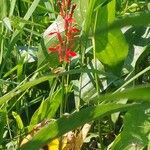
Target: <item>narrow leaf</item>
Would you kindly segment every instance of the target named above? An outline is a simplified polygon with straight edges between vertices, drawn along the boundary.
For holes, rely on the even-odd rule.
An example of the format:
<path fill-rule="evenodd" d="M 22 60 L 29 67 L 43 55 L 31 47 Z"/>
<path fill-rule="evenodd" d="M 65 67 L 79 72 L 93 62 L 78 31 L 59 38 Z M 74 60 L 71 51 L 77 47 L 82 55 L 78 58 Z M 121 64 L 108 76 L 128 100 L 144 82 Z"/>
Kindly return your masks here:
<path fill-rule="evenodd" d="M 95 119 L 103 117 L 111 113 L 116 112 L 122 110 L 126 110 L 132 107 L 133 107 L 133 105 L 129 105 L 111 104 L 103 104 L 105 105 L 92 106 L 94 107 L 89 107 L 78 112 L 73 113 L 72 115 L 61 118 L 54 122 L 53 122 L 47 126 L 49 127 L 44 128 L 36 134 L 34 138 L 26 144 L 21 147 L 21 150 L 27 150 L 29 149 L 36 150 L 42 146 L 46 144 L 55 138 L 60 136 L 71 130 L 83 125 L 88 122 L 92 121 Z"/>

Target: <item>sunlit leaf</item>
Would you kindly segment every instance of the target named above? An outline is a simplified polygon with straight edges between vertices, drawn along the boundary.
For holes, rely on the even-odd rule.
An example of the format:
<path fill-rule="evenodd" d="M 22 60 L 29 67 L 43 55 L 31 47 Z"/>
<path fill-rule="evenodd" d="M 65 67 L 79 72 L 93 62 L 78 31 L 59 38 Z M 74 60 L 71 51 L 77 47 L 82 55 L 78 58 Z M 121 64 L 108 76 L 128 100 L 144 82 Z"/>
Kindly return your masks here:
<path fill-rule="evenodd" d="M 112 30 L 101 34 L 97 33 L 97 31 L 101 28 L 107 27 L 107 26 L 115 20 L 115 2 L 114 0 L 110 2 L 110 3 L 103 7 L 98 10 L 97 9 L 95 20 L 95 27 L 94 44 L 96 52 L 96 56 L 101 62 L 105 64 L 105 66 L 112 70 L 114 74 L 119 75 L 123 64 L 128 52 L 128 46 L 123 35 L 119 29 Z"/>
<path fill-rule="evenodd" d="M 80 126 L 84 125 L 84 124 L 100 117 L 102 117 L 111 113 L 122 110 L 126 110 L 132 107 L 133 107 L 133 105 L 129 105 L 113 104 L 105 104 L 103 105 L 93 106 L 83 109 L 80 111 L 68 116 L 65 116 L 52 123 L 47 126 L 49 127 L 44 128 L 35 135 L 31 141 L 24 145 L 19 149 L 24 150 L 30 149 L 35 150 L 46 144 L 51 141 L 55 138 L 60 136 Z M 51 134 L 48 134 L 49 133 Z"/>

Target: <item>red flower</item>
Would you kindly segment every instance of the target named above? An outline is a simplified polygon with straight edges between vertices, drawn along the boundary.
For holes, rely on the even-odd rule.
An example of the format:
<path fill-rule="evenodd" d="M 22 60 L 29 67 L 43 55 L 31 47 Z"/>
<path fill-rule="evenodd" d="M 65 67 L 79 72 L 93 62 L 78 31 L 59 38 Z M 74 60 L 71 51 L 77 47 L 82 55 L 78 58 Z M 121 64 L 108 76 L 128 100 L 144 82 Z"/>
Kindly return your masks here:
<path fill-rule="evenodd" d="M 72 51 L 69 49 L 66 50 L 65 60 L 66 64 L 68 62 L 70 62 L 70 57 L 73 57 L 77 55 L 76 52 Z"/>
<path fill-rule="evenodd" d="M 59 62 L 65 61 L 66 63 L 70 62 L 70 58 L 75 56 L 77 55 L 76 52 L 72 51 L 71 49 L 73 48 L 74 44 L 74 33 L 76 33 L 80 31 L 80 30 L 75 27 L 74 27 L 73 23 L 75 22 L 73 16 L 74 11 L 76 7 L 76 6 L 74 3 L 72 6 L 71 1 L 72 0 L 60 0 L 62 1 L 58 1 L 58 5 L 60 10 L 60 14 L 62 17 L 64 21 L 64 24 L 65 36 L 62 36 L 61 32 L 57 31 L 56 31 L 49 33 L 49 36 L 56 34 L 56 36 L 58 40 L 59 44 L 58 45 L 54 47 L 50 47 L 48 48 L 49 52 L 53 53 L 54 52 L 58 53 Z"/>
<path fill-rule="evenodd" d="M 68 41 L 72 40 L 73 39 L 73 35 L 71 31 L 68 31 L 66 34 Z"/>
<path fill-rule="evenodd" d="M 67 15 L 65 18 L 65 21 L 69 23 L 72 23 L 74 20 L 72 16 L 71 15 Z"/>
<path fill-rule="evenodd" d="M 76 52 L 68 50 L 67 49 L 66 54 L 68 57 L 73 57 L 77 55 Z"/>
<path fill-rule="evenodd" d="M 63 52 L 62 54 L 62 49 L 60 45 L 55 46 L 57 47 L 49 47 L 48 50 L 53 53 L 53 52 L 57 52 L 58 54 L 59 62 L 62 62 L 63 60 L 63 54 L 62 56 Z"/>
<path fill-rule="evenodd" d="M 80 30 L 75 27 L 70 28 L 70 31 L 76 33 L 76 32 L 80 32 Z"/>
<path fill-rule="evenodd" d="M 69 15 L 67 15 L 64 20 L 65 21 L 64 25 L 64 29 L 67 30 L 68 30 L 69 25 L 75 20 Z"/>
<path fill-rule="evenodd" d="M 50 47 L 47 49 L 51 52 L 56 52 L 57 50 L 57 48 L 55 47 Z"/>
<path fill-rule="evenodd" d="M 69 41 L 74 39 L 74 34 L 72 33 L 76 33 L 80 31 L 80 30 L 74 27 L 71 27 L 66 34 L 67 38 Z"/>
<path fill-rule="evenodd" d="M 62 40 L 61 34 L 62 33 L 58 32 L 54 31 L 56 32 L 50 32 L 49 35 L 57 34 L 57 38 L 62 45 L 63 42 L 63 38 Z"/>

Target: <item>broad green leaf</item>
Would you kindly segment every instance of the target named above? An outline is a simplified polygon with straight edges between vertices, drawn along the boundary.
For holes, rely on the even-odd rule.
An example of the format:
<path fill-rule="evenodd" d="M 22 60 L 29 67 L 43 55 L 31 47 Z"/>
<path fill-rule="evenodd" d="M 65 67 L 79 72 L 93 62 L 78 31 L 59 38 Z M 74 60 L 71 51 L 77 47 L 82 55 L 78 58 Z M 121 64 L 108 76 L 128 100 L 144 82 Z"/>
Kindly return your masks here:
<path fill-rule="evenodd" d="M 90 73 L 85 73 L 81 74 L 81 75 L 79 80 L 73 81 L 74 85 L 75 100 L 77 108 L 79 108 L 78 104 L 81 98 L 84 102 L 90 102 L 90 101 L 93 97 L 97 96 L 98 93 L 96 87 L 95 76 L 94 71 L 92 74 L 92 72 Z M 107 87 L 111 84 L 116 80 L 119 79 L 115 76 L 111 76 L 111 74 L 107 74 L 105 77 L 103 74 L 97 74 L 97 77 L 99 81 L 100 89 L 99 88 L 100 92 L 101 92 L 107 89 Z M 98 71 L 99 70 L 104 71 L 104 68 L 102 64 L 97 60 L 96 62 L 93 61 L 90 62 L 87 66 L 87 68 L 91 69 L 95 69 L 95 65 Z M 96 66 L 95 64 L 96 63 Z"/>
<path fill-rule="evenodd" d="M 75 3 L 77 3 L 78 8 L 75 12 L 75 17 L 77 18 L 77 22 L 80 23 L 78 24 L 83 26 L 83 30 L 84 34 L 88 35 L 91 30 L 91 27 L 94 27 L 92 26 L 93 24 L 93 19 L 95 11 L 101 7 L 104 6 L 112 0 L 99 0 L 101 1 L 93 0 L 88 0 L 86 1 L 82 0 L 78 1 L 80 0 L 74 0 Z"/>
<path fill-rule="evenodd" d="M 85 18 L 87 10 L 87 8 L 89 5 L 89 0 L 85 1 L 86 0 L 72 0 L 74 4 L 75 3 L 77 5 L 75 10 L 74 15 L 75 21 L 79 24 L 77 25 L 82 26 L 83 24 L 83 22 Z"/>
<path fill-rule="evenodd" d="M 94 32 L 95 32 L 93 42 L 96 53 L 96 57 L 107 67 L 112 70 L 113 73 L 117 75 L 119 75 L 123 64 L 128 52 L 128 46 L 122 33 L 120 29 L 117 29 L 113 30 L 103 33 L 100 34 L 96 32 L 101 28 L 108 27 L 108 25 L 114 21 L 115 19 L 115 0 L 113 0 L 105 6 L 98 9 L 96 12 Z"/>
<path fill-rule="evenodd" d="M 83 125 L 88 122 L 92 121 L 98 118 L 101 118 L 109 114 L 119 111 L 123 111 L 128 109 L 134 106 L 135 105 L 129 105 L 111 104 L 103 104 L 105 105 L 92 106 L 81 110 L 70 115 L 65 117 L 65 116 L 61 118 L 56 121 L 49 124 L 48 127 L 44 128 L 35 135 L 31 141 L 24 145 L 19 149 L 23 150 L 27 150 L 29 149 L 36 150 L 42 146 L 46 144 L 55 138 L 60 136 L 71 130 Z"/>
<path fill-rule="evenodd" d="M 124 27 L 127 26 L 131 26 L 129 25 L 136 26 L 145 26 L 149 25 L 150 21 L 150 12 L 146 12 L 148 13 L 140 13 L 133 15 L 129 15 L 122 18 L 117 19 L 109 25 L 107 26 L 102 27 L 104 28 L 99 28 L 97 32 L 98 33 L 103 33 L 108 31 L 111 30 Z"/>
<path fill-rule="evenodd" d="M 150 97 L 150 84 L 147 85 L 134 87 L 135 88 L 130 88 L 120 92 L 112 93 L 114 94 L 110 93 L 107 93 L 107 94 L 103 96 L 100 96 L 96 99 L 98 100 L 108 102 L 116 101 L 122 99 L 126 99 L 133 100 L 133 99 L 137 101 L 149 101 Z M 94 101 L 94 98 L 93 99 Z"/>
<path fill-rule="evenodd" d="M 140 150 L 143 148 L 147 145 L 148 145 L 150 130 L 150 110 L 149 105 L 150 103 L 144 103 L 139 106 L 134 108 L 126 113 L 125 117 L 124 118 L 124 126 L 123 130 L 117 138 L 115 139 L 114 144 L 113 144 L 111 149 L 114 150 L 123 150 L 121 149 L 127 150 L 131 150 L 137 148 L 135 149 Z"/>

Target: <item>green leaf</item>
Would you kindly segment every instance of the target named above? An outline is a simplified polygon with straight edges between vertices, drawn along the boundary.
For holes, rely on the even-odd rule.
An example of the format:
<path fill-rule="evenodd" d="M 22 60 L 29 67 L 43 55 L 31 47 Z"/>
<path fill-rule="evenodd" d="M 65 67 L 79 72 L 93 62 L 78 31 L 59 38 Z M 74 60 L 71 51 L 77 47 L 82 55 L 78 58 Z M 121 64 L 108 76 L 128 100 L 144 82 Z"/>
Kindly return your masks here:
<path fill-rule="evenodd" d="M 6 28 L 8 31 L 12 31 L 11 23 L 9 18 L 8 17 L 4 17 L 6 18 L 3 18 L 3 23 Z"/>
<path fill-rule="evenodd" d="M 15 119 L 17 123 L 18 127 L 20 130 L 24 128 L 24 126 L 21 118 L 16 112 L 12 112 L 12 114 Z"/>
<path fill-rule="evenodd" d="M 112 93 L 114 94 L 110 93 L 106 94 L 107 95 L 100 96 L 97 99 L 98 100 L 108 102 L 116 101 L 122 99 L 126 99 L 140 101 L 149 101 L 150 97 L 150 84 L 142 86 L 138 86 L 134 88 L 130 88 L 120 92 Z M 97 100 L 95 99 L 97 98 L 94 99 L 93 97 L 93 100 Z"/>
<path fill-rule="evenodd" d="M 123 64 L 128 52 L 128 46 L 122 33 L 120 29 L 117 29 L 113 30 L 103 33 L 99 34 L 97 31 L 101 29 L 99 28 L 109 27 L 107 26 L 115 20 L 115 0 L 112 0 L 110 3 L 103 7 L 101 7 L 98 11 L 97 9 L 95 20 L 95 27 L 94 42 L 93 42 L 96 53 L 96 57 L 109 69 L 111 69 L 112 72 L 117 75 L 120 75 L 120 72 Z"/>
<path fill-rule="evenodd" d="M 10 5 L 10 9 L 9 16 L 10 18 L 13 14 L 15 9 L 16 1 L 17 0 L 11 0 Z"/>
<path fill-rule="evenodd" d="M 0 20 L 1 20 L 5 17 L 6 17 L 8 13 L 9 1 L 5 0 L 1 0 L 0 3 Z"/>
<path fill-rule="evenodd" d="M 53 95 L 50 95 L 46 100 L 42 101 L 41 105 L 40 106 L 34 114 L 31 119 L 30 125 L 34 125 L 44 120 L 45 119 L 49 119 L 53 118 L 60 105 L 62 100 L 61 89 L 58 90 L 53 93 Z"/>
<path fill-rule="evenodd" d="M 148 13 L 137 13 L 139 14 L 125 16 L 125 17 L 114 20 L 114 22 L 113 22 L 109 25 L 105 27 L 101 28 L 97 31 L 97 33 L 101 33 L 106 32 L 109 30 L 111 30 L 124 27 L 127 26 L 131 26 L 129 25 L 136 26 L 144 26 L 149 25 L 150 21 L 150 12 L 146 12 Z"/>
<path fill-rule="evenodd" d="M 3 140 L 3 135 L 5 130 L 4 126 L 6 125 L 6 112 L 2 110 L 0 110 L 0 145 L 2 143 L 4 139 Z"/>
<path fill-rule="evenodd" d="M 112 146 L 112 150 L 123 150 L 121 149 L 127 150 L 134 149 L 136 146 L 136 149 L 140 149 L 144 148 L 148 144 L 150 129 L 150 110 L 149 105 L 150 103 L 144 103 L 139 106 L 134 108 L 126 113 L 125 117 L 124 118 L 124 128 L 120 135 L 116 138 L 113 145 Z"/>
<path fill-rule="evenodd" d="M 83 23 L 83 21 L 85 18 L 87 10 L 87 8 L 89 5 L 89 1 L 87 0 L 88 1 L 82 0 L 71 0 L 77 5 L 75 10 L 74 15 L 75 20 L 78 24 L 79 25 L 81 26 Z"/>
<path fill-rule="evenodd" d="M 17 95 L 26 90 L 36 85 L 48 80 L 51 80 L 57 76 L 59 75 L 50 74 L 52 75 L 42 77 L 38 79 L 33 80 L 28 82 L 23 83 L 22 85 L 18 85 L 16 88 L 2 96 L 1 98 L 0 96 L 0 105 L 1 105 L 5 103 Z M 90 73 L 91 72 L 99 74 L 105 74 L 104 72 L 97 70 L 84 68 L 82 69 L 73 69 L 69 71 L 67 71 L 63 73 L 59 74 L 61 76 L 71 74 L 75 74 L 79 73 L 86 72 Z M 6 77 L 10 74 L 15 70 L 17 69 L 17 66 L 15 66 L 10 72 L 6 73 L 5 77 Z"/>
<path fill-rule="evenodd" d="M 0 105 L 1 105 L 7 102 L 14 97 L 24 91 L 32 87 L 45 81 L 53 79 L 55 76 L 51 75 L 47 76 L 45 76 L 38 79 L 36 79 L 32 81 L 30 81 L 21 85 L 17 86 L 16 88 L 4 95 L 5 96 L 0 97 Z"/>
<path fill-rule="evenodd" d="M 83 25 L 83 30 L 84 34 L 88 35 L 91 30 L 91 26 L 93 23 L 94 12 L 101 7 L 105 5 L 111 1 L 112 0 L 99 0 L 101 1 L 93 0 L 86 1 L 84 0 L 74 0 L 75 3 L 77 3 L 77 8 L 79 9 L 75 10 L 75 18 L 77 18 L 77 23 L 78 21 L 79 25 Z M 84 23 L 83 21 L 84 19 Z"/>
<path fill-rule="evenodd" d="M 32 4 L 25 15 L 23 19 L 25 20 L 29 20 L 29 19 L 32 15 L 38 5 L 40 1 L 41 0 L 34 0 L 32 3 Z M 15 30 L 15 32 L 14 32 L 10 42 L 11 42 L 11 46 L 13 46 L 18 39 L 18 37 L 20 33 L 21 30 Z M 20 23 L 19 25 L 22 30 L 25 25 L 25 23 Z"/>
<path fill-rule="evenodd" d="M 37 59 L 38 57 L 38 67 L 42 67 L 40 66 L 44 65 L 48 63 L 49 65 L 49 67 L 55 67 L 59 65 L 58 58 L 58 57 L 57 53 L 48 53 L 48 45 L 46 44 L 45 43 L 43 38 L 41 41 L 41 43 L 38 48 Z"/>
<path fill-rule="evenodd" d="M 60 136 L 71 130 L 83 125 L 88 122 L 92 121 L 95 119 L 103 117 L 114 112 L 126 110 L 134 106 L 135 105 L 129 105 L 111 104 L 105 104 L 103 105 L 93 106 L 80 110 L 82 111 L 77 112 L 65 117 L 65 116 L 61 118 L 56 121 L 49 124 L 48 127 L 44 128 L 35 135 L 31 141 L 24 145 L 19 149 L 23 150 L 27 150 L 29 149 L 36 150 L 42 146 L 46 144 L 55 138 Z"/>
<path fill-rule="evenodd" d="M 58 109 L 63 100 L 62 97 L 62 91 L 63 90 L 59 89 L 55 92 L 54 93 L 52 96 L 50 103 L 46 112 L 44 113 L 46 113 L 46 117 L 49 118 L 55 117 L 53 116 L 57 113 L 56 112 Z"/>
<path fill-rule="evenodd" d="M 96 1 L 97 0 L 93 0 L 92 2 L 91 0 L 87 6 L 87 10 L 86 11 L 84 23 L 83 27 L 83 31 L 87 36 L 89 34 L 91 26 L 93 20 L 92 20 L 94 8 Z"/>

